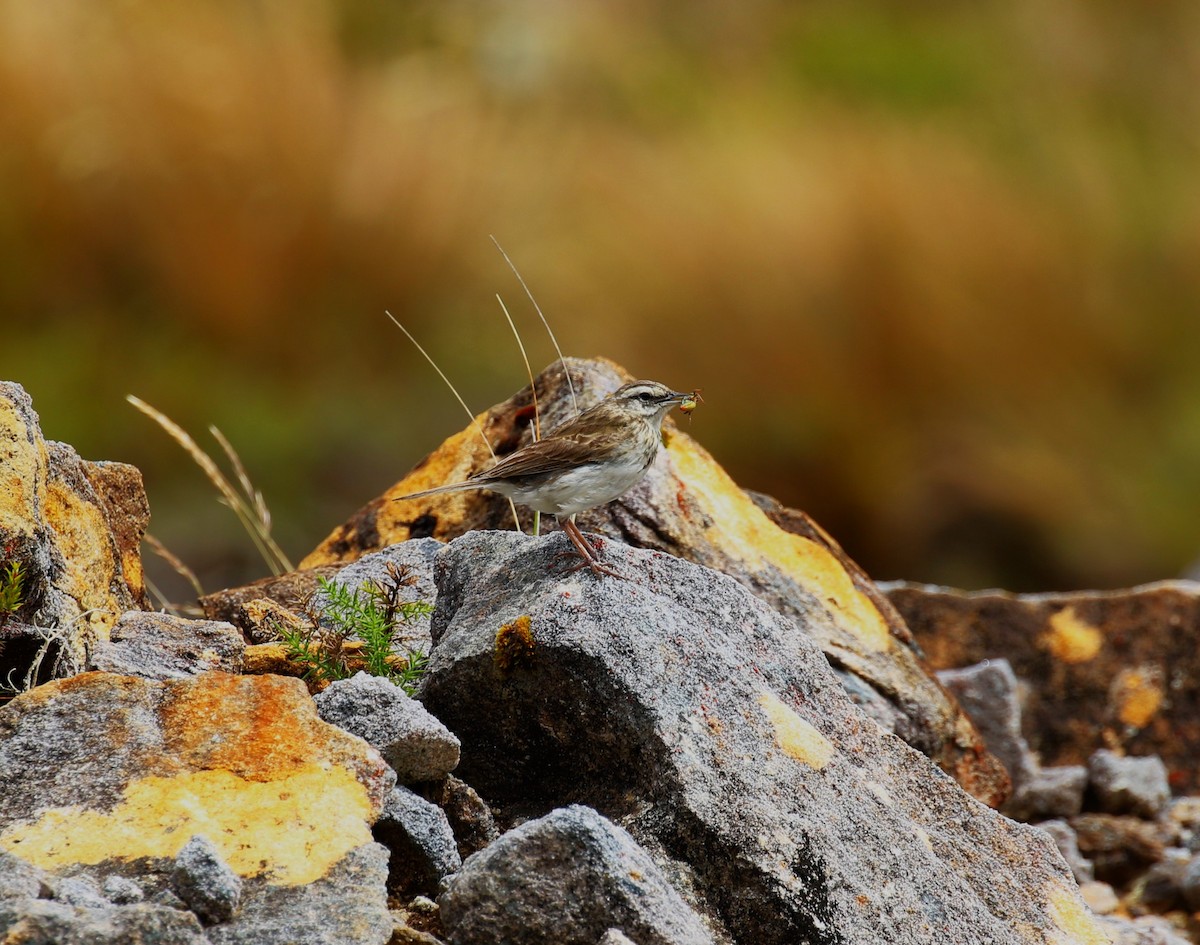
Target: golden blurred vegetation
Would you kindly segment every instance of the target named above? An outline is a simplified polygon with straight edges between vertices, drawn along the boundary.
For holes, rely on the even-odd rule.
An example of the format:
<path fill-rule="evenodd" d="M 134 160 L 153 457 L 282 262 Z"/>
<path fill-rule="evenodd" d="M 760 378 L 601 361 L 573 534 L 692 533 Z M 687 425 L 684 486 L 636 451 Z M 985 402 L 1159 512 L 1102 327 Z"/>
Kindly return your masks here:
<path fill-rule="evenodd" d="M 610 355 L 634 372 L 705 394 L 691 430 L 741 482 L 810 512 L 875 576 L 1028 589 L 1118 585 L 1179 574 L 1200 550 L 1200 6 L 1177 0 L 1128 5 L 1104 0 L 817 0 L 813 2 L 372 2 L 368 0 L 44 0 L 0 0 L 0 375 L 30 390 L 48 436 L 72 443 L 87 457 L 132 461 L 145 471 L 157 535 L 194 566 L 210 589 L 263 573 L 189 459 L 122 399 L 132 391 L 199 435 L 214 422 L 232 439 L 273 509 L 280 541 L 296 559 L 464 421 L 448 392 L 382 314 L 388 308 L 420 337 L 479 410 L 523 385 L 519 356 L 493 296 L 503 293 L 541 367 L 553 354 L 488 235 L 494 233 L 520 267 L 571 355 Z"/>

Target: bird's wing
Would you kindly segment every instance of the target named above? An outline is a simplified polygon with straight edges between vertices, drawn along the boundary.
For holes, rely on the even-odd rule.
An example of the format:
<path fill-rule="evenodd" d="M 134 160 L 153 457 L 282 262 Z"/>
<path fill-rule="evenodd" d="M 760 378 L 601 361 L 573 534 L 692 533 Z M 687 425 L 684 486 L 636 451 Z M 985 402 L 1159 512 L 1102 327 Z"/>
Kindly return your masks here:
<path fill-rule="evenodd" d="M 602 430 L 589 423 L 580 424 L 587 414 L 561 428 L 556 434 L 531 444 L 504 458 L 491 467 L 474 475 L 470 479 L 482 482 L 500 479 L 508 479 L 557 473 L 595 462 L 600 459 Z"/>

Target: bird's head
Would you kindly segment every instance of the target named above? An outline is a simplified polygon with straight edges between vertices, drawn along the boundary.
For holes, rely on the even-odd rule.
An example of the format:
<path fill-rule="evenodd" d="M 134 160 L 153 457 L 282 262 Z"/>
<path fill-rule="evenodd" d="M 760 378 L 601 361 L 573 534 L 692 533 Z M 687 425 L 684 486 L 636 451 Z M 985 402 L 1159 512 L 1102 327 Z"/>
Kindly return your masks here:
<path fill-rule="evenodd" d="M 669 410 L 692 399 L 693 395 L 674 391 L 659 382 L 640 380 L 622 386 L 608 398 L 608 403 L 630 415 L 640 417 L 652 422 L 661 422 Z"/>

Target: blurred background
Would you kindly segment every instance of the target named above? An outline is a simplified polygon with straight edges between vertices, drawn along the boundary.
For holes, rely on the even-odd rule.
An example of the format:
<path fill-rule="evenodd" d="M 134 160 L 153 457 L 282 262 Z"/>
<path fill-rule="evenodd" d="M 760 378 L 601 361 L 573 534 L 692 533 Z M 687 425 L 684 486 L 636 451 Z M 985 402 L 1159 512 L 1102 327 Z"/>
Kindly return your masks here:
<path fill-rule="evenodd" d="M 489 235 L 495 234 L 521 270 L 569 355 L 609 355 L 634 373 L 705 393 L 690 430 L 742 484 L 812 513 L 873 576 L 1027 590 L 1117 586 L 1182 574 L 1200 552 L 1200 5 L 1177 0 L 1132 4 L 1093 0 L 850 0 L 709 2 L 230 0 L 198 4 L 163 0 L 0 0 L 0 374 L 30 391 L 47 437 L 72 443 L 86 458 L 129 461 L 144 470 L 155 532 L 213 590 L 267 573 L 233 518 L 179 446 L 123 400 L 136 393 L 217 450 L 205 429 L 215 423 L 235 445 L 274 514 L 276 536 L 294 561 L 466 421 L 447 390 L 383 313 L 390 308 L 441 363 L 477 411 L 525 384 L 519 354 L 494 297 L 500 292 L 521 327 L 537 371 L 554 352 Z"/>

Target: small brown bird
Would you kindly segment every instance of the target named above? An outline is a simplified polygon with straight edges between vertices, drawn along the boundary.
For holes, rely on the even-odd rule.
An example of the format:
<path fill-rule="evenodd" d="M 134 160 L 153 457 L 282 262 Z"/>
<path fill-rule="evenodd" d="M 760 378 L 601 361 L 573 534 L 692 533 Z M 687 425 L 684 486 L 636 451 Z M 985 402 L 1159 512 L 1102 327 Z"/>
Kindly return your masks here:
<path fill-rule="evenodd" d="M 661 442 L 661 424 L 672 407 L 679 406 L 690 412 L 699 400 L 698 392 L 676 392 L 657 382 L 641 380 L 626 385 L 542 439 L 523 448 L 463 481 L 399 497 L 397 501 L 453 492 L 480 489 L 492 491 L 540 512 L 554 514 L 583 560 L 579 567 L 589 567 L 594 573 L 622 576 L 602 563 L 574 521 L 577 513 L 603 505 L 621 496 L 643 478 L 655 458 Z"/>

